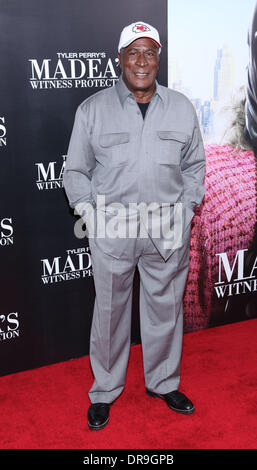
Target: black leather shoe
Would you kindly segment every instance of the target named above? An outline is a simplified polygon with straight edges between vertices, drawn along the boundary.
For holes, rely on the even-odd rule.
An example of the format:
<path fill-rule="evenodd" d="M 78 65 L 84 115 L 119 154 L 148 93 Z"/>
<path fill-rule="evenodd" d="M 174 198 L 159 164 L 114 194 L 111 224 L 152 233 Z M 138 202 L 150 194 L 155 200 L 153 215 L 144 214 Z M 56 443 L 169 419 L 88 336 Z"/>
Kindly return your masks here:
<path fill-rule="evenodd" d="M 109 420 L 109 411 L 110 405 L 107 403 L 95 403 L 90 406 L 88 412 L 88 425 L 91 430 L 99 430 L 105 427 L 107 424 Z"/>
<path fill-rule="evenodd" d="M 158 397 L 164 400 L 168 406 L 170 408 L 175 411 L 185 414 L 189 414 L 193 413 L 194 409 L 195 409 L 193 403 L 182 393 L 176 390 L 168 393 L 166 394 L 160 394 L 152 392 L 147 389 L 146 388 L 146 393 L 150 396 L 156 398 L 154 397 Z"/>

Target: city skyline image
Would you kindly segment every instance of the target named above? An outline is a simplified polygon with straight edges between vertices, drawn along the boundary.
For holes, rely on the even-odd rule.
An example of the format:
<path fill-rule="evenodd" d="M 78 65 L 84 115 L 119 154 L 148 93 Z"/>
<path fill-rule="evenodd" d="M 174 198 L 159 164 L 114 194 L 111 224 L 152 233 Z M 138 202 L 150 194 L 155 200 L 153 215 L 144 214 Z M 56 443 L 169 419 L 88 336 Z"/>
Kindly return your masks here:
<path fill-rule="evenodd" d="M 228 0 L 224 3 L 220 0 L 215 2 L 199 0 L 192 2 L 188 0 L 181 2 L 177 0 L 168 0 L 168 86 L 183 93 L 191 100 L 195 107 L 205 143 L 215 141 L 214 116 L 224 105 L 228 105 L 232 97 L 245 84 L 246 78 L 248 59 L 247 33 L 253 9 L 255 4 L 255 0 Z"/>

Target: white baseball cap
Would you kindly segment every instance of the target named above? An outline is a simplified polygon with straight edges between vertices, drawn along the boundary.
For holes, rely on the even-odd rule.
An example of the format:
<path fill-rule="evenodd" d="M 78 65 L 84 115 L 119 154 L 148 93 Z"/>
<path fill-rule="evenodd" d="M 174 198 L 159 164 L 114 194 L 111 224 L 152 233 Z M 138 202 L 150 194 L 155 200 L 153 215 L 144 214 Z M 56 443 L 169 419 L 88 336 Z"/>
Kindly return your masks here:
<path fill-rule="evenodd" d="M 159 54 L 162 46 L 160 42 L 160 38 L 157 29 L 150 25 L 142 21 L 138 21 L 127 26 L 122 30 L 118 47 L 118 53 L 122 48 L 126 47 L 134 41 L 139 38 L 146 37 L 151 39 L 156 42 L 159 48 Z"/>

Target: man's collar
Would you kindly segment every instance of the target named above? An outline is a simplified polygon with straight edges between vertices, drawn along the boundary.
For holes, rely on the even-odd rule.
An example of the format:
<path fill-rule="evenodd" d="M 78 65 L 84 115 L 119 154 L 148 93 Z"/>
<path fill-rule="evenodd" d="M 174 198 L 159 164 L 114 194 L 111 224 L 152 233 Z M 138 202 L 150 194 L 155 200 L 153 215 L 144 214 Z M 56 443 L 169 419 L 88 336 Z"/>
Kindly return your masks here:
<path fill-rule="evenodd" d="M 128 96 L 133 96 L 132 92 L 128 89 L 123 80 L 122 75 L 120 75 L 118 82 L 117 81 L 115 87 L 120 100 L 122 107 L 124 104 L 124 103 Z M 160 97 L 164 104 L 164 95 L 162 87 L 159 84 L 156 79 L 156 89 L 155 94 L 156 94 Z"/>
<path fill-rule="evenodd" d="M 128 96 L 133 96 L 132 92 L 128 89 L 123 80 L 122 75 L 120 75 L 118 82 L 117 81 L 115 87 L 120 100 L 122 106 L 123 106 L 125 101 Z"/>
<path fill-rule="evenodd" d="M 155 94 L 157 94 L 161 99 L 164 105 L 165 102 L 165 99 L 164 88 L 159 84 L 157 80 L 156 81 L 156 89 Z"/>

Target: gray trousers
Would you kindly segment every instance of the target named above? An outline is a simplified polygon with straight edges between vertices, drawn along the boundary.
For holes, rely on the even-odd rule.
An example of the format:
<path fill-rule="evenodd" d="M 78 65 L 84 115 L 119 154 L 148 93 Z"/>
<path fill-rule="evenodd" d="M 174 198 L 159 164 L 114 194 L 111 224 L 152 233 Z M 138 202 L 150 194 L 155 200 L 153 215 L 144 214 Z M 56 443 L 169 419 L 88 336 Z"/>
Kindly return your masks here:
<path fill-rule="evenodd" d="M 183 310 L 182 299 L 188 272 L 190 228 L 182 247 L 178 249 L 165 261 L 159 253 L 150 237 L 144 238 L 133 238 L 124 240 L 124 250 L 118 259 L 104 252 L 104 239 L 90 239 L 90 244 L 96 294 L 94 308 L 90 341 L 90 359 L 94 377 L 94 383 L 89 392 L 89 398 L 92 403 L 104 402 L 111 403 L 120 395 L 124 388 L 130 349 L 131 333 L 131 314 L 134 273 L 137 265 L 139 270 L 140 280 L 140 323 L 145 385 L 148 389 L 154 392 L 164 394 L 177 389 L 179 385 L 183 330 Z"/>

